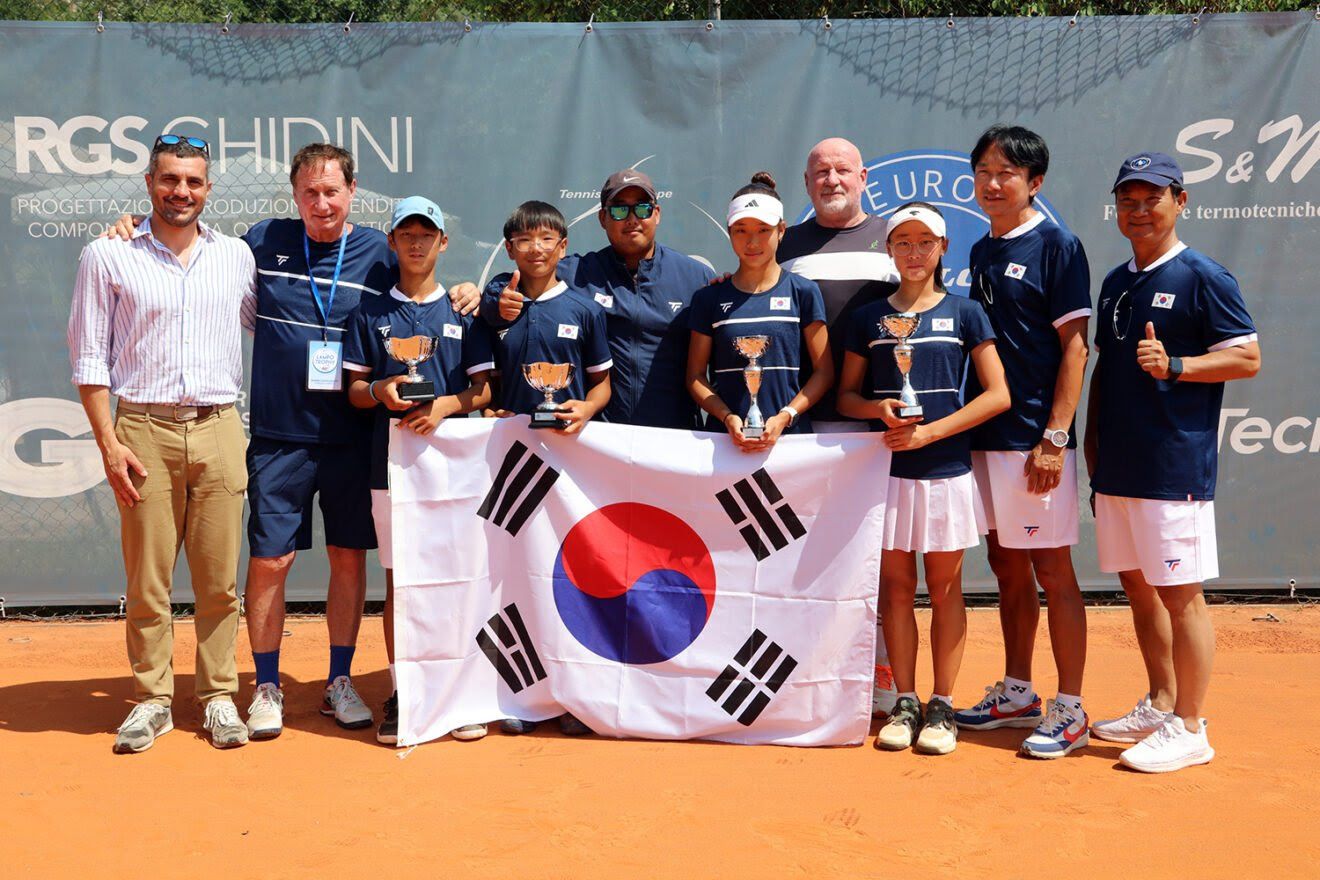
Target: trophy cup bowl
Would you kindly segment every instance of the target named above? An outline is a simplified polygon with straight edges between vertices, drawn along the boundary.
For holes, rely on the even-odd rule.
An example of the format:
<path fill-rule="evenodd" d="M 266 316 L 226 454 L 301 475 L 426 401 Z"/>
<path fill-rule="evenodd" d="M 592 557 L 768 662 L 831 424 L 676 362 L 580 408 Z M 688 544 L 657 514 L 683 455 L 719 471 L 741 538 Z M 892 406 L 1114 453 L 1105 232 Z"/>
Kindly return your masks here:
<path fill-rule="evenodd" d="M 387 354 L 396 361 L 406 364 L 408 369 L 406 379 L 395 389 L 402 400 L 416 402 L 426 402 L 436 398 L 434 382 L 423 378 L 417 371 L 419 365 L 431 359 L 437 348 L 438 338 L 433 336 L 414 336 L 406 338 L 385 338 L 384 343 Z"/>
<path fill-rule="evenodd" d="M 546 362 L 538 362 L 523 365 L 523 377 L 531 387 L 544 394 L 544 400 L 539 404 L 531 415 L 530 428 L 555 428 L 564 426 L 568 423 L 555 417 L 560 410 L 554 399 L 555 393 L 567 387 L 574 374 L 574 365 L 569 363 L 561 364 L 554 364 Z"/>
<path fill-rule="evenodd" d="M 735 349 L 750 362 L 743 370 L 743 377 L 749 393 L 750 405 L 747 413 L 743 420 L 743 436 L 749 439 L 758 439 L 764 434 L 765 421 L 757 403 L 757 396 L 761 386 L 762 368 L 757 362 L 765 353 L 769 346 L 770 340 L 768 336 L 762 335 L 736 337 L 733 342 Z"/>
<path fill-rule="evenodd" d="M 899 418 L 921 417 L 924 409 L 919 403 L 909 377 L 912 363 L 913 347 L 908 341 L 917 331 L 921 322 L 921 316 L 910 312 L 886 315 L 881 322 L 885 332 L 897 340 L 894 352 L 895 361 L 903 380 L 899 398 L 902 405 L 898 411 Z"/>

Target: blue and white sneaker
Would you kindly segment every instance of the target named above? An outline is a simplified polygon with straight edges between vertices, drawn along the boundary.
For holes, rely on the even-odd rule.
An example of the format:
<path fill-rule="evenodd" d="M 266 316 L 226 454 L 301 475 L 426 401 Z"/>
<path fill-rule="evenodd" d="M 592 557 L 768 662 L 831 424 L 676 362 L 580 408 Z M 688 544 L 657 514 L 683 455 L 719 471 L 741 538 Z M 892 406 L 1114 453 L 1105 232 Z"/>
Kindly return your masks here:
<path fill-rule="evenodd" d="M 1031 693 L 1026 703 L 1015 703 L 1008 695 L 1004 683 L 1000 681 L 985 689 L 985 697 L 974 706 L 955 713 L 955 721 L 960 728 L 976 730 L 987 730 L 1006 727 L 1032 728 L 1042 720 L 1042 704 L 1038 695 Z"/>
<path fill-rule="evenodd" d="M 1050 700 L 1045 718 L 1022 744 L 1021 752 L 1035 758 L 1049 759 L 1062 757 L 1089 744 L 1088 718 L 1084 711 L 1079 716 L 1056 700 Z"/>

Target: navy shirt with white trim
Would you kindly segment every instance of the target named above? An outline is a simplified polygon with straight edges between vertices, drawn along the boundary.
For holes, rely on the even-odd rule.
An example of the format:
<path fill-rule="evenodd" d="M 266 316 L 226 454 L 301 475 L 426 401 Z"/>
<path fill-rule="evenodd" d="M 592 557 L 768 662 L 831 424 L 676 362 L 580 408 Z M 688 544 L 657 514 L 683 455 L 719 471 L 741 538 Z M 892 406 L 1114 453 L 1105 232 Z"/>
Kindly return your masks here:
<path fill-rule="evenodd" d="M 803 329 L 812 323 L 825 321 L 826 316 L 820 290 L 815 282 L 790 272 L 782 272 L 779 281 L 769 290 L 754 294 L 740 291 L 730 278 L 702 289 L 694 296 L 691 313 L 691 330 L 711 337 L 710 367 L 716 393 L 733 412 L 745 418 L 750 406 L 750 397 L 742 372 L 750 361 L 734 348 L 734 339 L 741 336 L 764 335 L 769 337 L 768 348 L 758 362 L 762 368 L 762 382 L 757 398 L 758 406 L 766 420 L 776 414 L 796 396 L 805 381 Z M 802 413 L 797 424 L 784 433 L 810 433 L 810 420 L 807 413 Z M 724 430 L 721 425 L 711 425 L 712 430 Z"/>
<path fill-rule="evenodd" d="M 368 373 L 371 381 L 407 374 L 407 365 L 388 355 L 384 339 L 431 335 L 437 339 L 437 348 L 432 357 L 418 366 L 418 374 L 434 383 L 437 397 L 457 394 L 470 386 L 470 375 L 494 369 L 491 335 L 488 327 L 471 316 L 461 316 L 454 308 L 446 290 L 441 286 L 422 302 L 416 302 L 394 287 L 386 296 L 363 298 L 349 320 L 345 335 L 344 369 Z M 407 413 L 377 405 L 375 409 L 371 448 L 371 489 L 388 489 L 387 464 L 389 431 L 396 420 Z"/>
<path fill-rule="evenodd" d="M 562 280 L 536 298 L 525 300 L 520 314 L 512 323 L 496 331 L 495 360 L 501 381 L 501 408 L 520 414 L 531 414 L 544 400 L 544 394 L 525 382 L 523 365 L 539 362 L 574 365 L 573 374 L 568 386 L 554 395 L 555 402 L 585 399 L 587 387 L 584 373 L 600 373 L 612 367 L 604 314 L 597 304 L 571 289 Z M 506 286 L 511 276 L 503 273 L 492 280 L 491 285 Z"/>
<path fill-rule="evenodd" d="M 1224 384 L 1156 380 L 1137 364 L 1137 344 L 1145 338 L 1145 324 L 1150 321 L 1170 357 L 1191 357 L 1257 341 L 1257 333 L 1234 276 L 1216 262 L 1181 243 L 1142 271 L 1131 261 L 1112 270 L 1101 287 L 1095 339 L 1098 355 L 1091 393 L 1099 395 L 1097 408 L 1098 460 L 1091 487 L 1097 492 L 1122 497 L 1185 501 L 1213 499 L 1217 475 L 1218 431 Z"/>
<path fill-rule="evenodd" d="M 974 374 L 970 358 L 973 348 L 996 336 L 982 306 L 961 296 L 947 294 L 934 306 L 920 313 L 920 324 L 910 342 L 914 346 L 909 380 L 923 409 L 923 422 L 929 423 L 958 411 L 976 393 L 968 389 L 964 397 L 964 379 Z M 867 358 L 873 391 L 869 399 L 898 398 L 903 380 L 893 354 L 897 340 L 883 329 L 882 318 L 899 311 L 887 302 L 877 302 L 854 311 L 846 339 L 846 350 Z M 894 452 L 890 475 L 906 479 L 933 480 L 959 476 L 970 472 L 971 433 L 961 432 L 919 449 Z M 883 432 L 887 427 L 881 420 L 871 422 L 872 430 Z"/>
<path fill-rule="evenodd" d="M 997 345 L 1012 401 L 1010 409 L 972 430 L 972 447 L 981 450 L 1031 450 L 1042 440 L 1050 416 L 1063 349 L 1057 329 L 1071 320 L 1092 315 L 1089 266 L 1083 247 L 1075 235 L 1039 214 L 1001 237 L 985 236 L 974 244 L 970 252 L 971 298 L 983 305 L 998 339 Z M 969 376 L 968 397 L 981 393 L 975 374 Z M 1073 424 L 1068 426 L 1070 447 L 1076 447 Z"/>
<path fill-rule="evenodd" d="M 323 319 L 312 296 L 304 250 L 304 225 L 301 220 L 280 218 L 258 222 L 243 237 L 254 254 L 258 273 L 256 326 L 254 339 L 250 407 L 251 435 L 296 442 L 340 444 L 362 439 L 370 427 L 370 416 L 350 406 L 345 393 L 306 390 L 308 343 L 315 340 L 343 341 L 345 324 L 363 296 L 383 295 L 397 282 L 397 263 L 383 232 L 356 224 L 348 234 L 339 282 L 328 320 Z M 328 300 L 340 242 L 309 242 L 312 268 L 323 304 Z"/>

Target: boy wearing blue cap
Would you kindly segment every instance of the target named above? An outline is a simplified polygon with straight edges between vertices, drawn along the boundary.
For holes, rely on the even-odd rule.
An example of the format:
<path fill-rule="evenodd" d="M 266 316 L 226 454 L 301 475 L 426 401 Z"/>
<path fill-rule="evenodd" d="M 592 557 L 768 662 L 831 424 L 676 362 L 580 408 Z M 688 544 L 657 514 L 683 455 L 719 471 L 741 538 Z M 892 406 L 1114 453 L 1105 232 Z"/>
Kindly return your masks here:
<path fill-rule="evenodd" d="M 381 564 L 386 569 L 385 640 L 394 690 L 386 703 L 376 739 L 390 745 L 397 741 L 398 711 L 397 686 L 394 677 L 393 596 L 391 522 L 387 469 L 390 430 L 410 430 L 420 435 L 431 434 L 446 417 L 464 415 L 489 404 L 491 396 L 489 377 L 494 364 L 490 333 L 482 322 L 460 314 L 435 276 L 437 260 L 448 244 L 441 209 L 431 200 L 416 195 L 400 201 L 393 215 L 388 239 L 399 265 L 399 281 L 386 295 L 363 299 L 346 326 L 344 360 L 349 400 L 357 408 L 374 411 L 370 478 L 372 506 Z M 417 367 L 419 375 L 434 387 L 434 399 L 420 401 L 407 391 L 407 366 L 390 355 L 390 342 L 397 344 L 419 337 L 430 342 L 434 353 Z M 455 739 L 475 740 L 486 734 L 485 725 L 468 725 L 453 732 Z"/>
<path fill-rule="evenodd" d="M 1175 160 L 1163 153 L 1141 153 L 1125 160 L 1114 183 L 1117 227 L 1132 245 L 1133 259 L 1109 272 L 1100 290 L 1095 344 L 1099 359 L 1091 383 L 1084 451 L 1093 489 L 1099 564 L 1102 571 L 1117 572 L 1132 609 L 1137 639 L 1147 671 L 1150 690 L 1128 715 L 1096 723 L 1091 731 L 1103 740 L 1136 743 L 1120 755 L 1121 764 L 1142 772 L 1169 772 L 1213 760 L 1203 713 L 1214 651 L 1214 634 L 1201 583 L 1218 575 L 1213 499 L 1217 473 L 1217 436 L 1225 381 L 1255 377 L 1261 362 L 1256 330 L 1235 279 L 1225 268 L 1179 241 L 1174 226 L 1187 201 L 1182 172 Z"/>

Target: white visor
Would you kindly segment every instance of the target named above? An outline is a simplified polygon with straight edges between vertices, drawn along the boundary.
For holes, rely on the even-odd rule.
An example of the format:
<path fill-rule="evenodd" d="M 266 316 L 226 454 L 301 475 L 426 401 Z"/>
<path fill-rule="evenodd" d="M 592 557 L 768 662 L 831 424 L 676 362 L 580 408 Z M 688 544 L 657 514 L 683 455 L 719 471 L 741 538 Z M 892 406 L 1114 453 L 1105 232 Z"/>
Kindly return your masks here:
<path fill-rule="evenodd" d="M 933 234 L 939 238 L 946 238 L 946 226 L 943 217 L 928 208 L 922 207 L 905 207 L 895 212 L 889 217 L 885 232 L 886 241 L 890 237 L 897 227 L 910 221 L 916 221 L 921 223 Z"/>
<path fill-rule="evenodd" d="M 780 200 L 764 193 L 749 193 L 735 198 L 729 203 L 726 226 L 731 227 L 737 220 L 749 217 L 756 219 L 770 226 L 776 226 L 784 220 L 783 204 Z"/>

